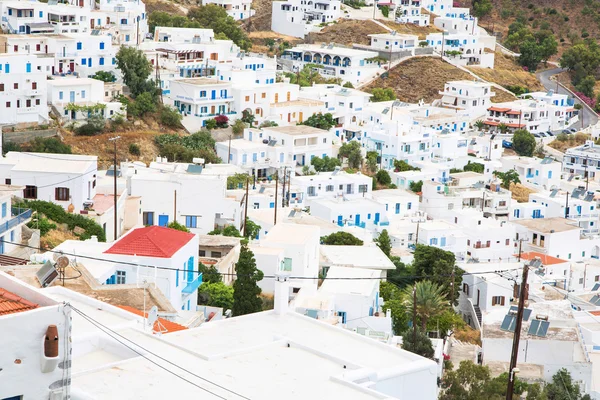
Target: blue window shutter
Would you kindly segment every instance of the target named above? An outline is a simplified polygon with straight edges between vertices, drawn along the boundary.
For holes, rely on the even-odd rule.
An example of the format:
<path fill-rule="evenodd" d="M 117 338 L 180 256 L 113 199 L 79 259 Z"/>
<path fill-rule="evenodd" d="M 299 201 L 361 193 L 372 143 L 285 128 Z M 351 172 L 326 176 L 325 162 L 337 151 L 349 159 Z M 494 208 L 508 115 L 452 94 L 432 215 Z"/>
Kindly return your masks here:
<path fill-rule="evenodd" d="M 82 50 L 82 42 L 77 42 L 76 48 L 78 49 L 76 50 Z"/>
<path fill-rule="evenodd" d="M 179 285 L 179 271 L 176 271 L 176 287 L 180 286 Z"/>
<path fill-rule="evenodd" d="M 27 73 L 31 73 L 31 63 L 27 63 L 26 66 L 26 71 Z"/>

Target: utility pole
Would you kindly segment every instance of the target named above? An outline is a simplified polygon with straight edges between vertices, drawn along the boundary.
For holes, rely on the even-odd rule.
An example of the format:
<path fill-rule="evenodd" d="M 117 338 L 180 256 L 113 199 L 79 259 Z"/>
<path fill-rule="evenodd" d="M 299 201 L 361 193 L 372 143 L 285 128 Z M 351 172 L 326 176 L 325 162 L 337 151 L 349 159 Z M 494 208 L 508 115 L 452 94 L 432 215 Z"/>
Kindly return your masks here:
<path fill-rule="evenodd" d="M 277 216 L 278 198 L 278 173 L 277 171 L 275 178 L 275 184 L 276 182 L 275 190 L 275 198 L 274 217 L 274 225 L 276 225 L 277 221 Z"/>
<path fill-rule="evenodd" d="M 107 139 L 113 142 L 114 146 L 113 170 L 113 174 L 114 192 L 114 239 L 112 239 L 116 241 L 118 236 L 118 213 L 117 204 L 118 200 L 117 187 L 117 142 L 120 138 L 120 136 L 115 137 Z"/>
<path fill-rule="evenodd" d="M 284 167 L 283 183 L 282 194 L 282 208 L 285 207 L 285 200 L 286 198 L 285 193 L 285 189 L 287 177 L 287 167 Z M 288 181 L 288 185 L 289 187 L 289 183 Z"/>
<path fill-rule="evenodd" d="M 174 212 L 173 221 L 177 221 L 177 190 L 174 190 Z"/>
<path fill-rule="evenodd" d="M 589 160 L 587 157 L 585 160 L 585 168 L 586 186 L 586 192 L 588 191 L 589 181 L 589 177 L 588 168 Z"/>
<path fill-rule="evenodd" d="M 522 246 L 523 239 L 519 239 L 519 245 L 518 258 L 518 262 L 521 262 Z"/>
<path fill-rule="evenodd" d="M 506 399 L 508 400 L 512 400 L 513 396 L 515 379 L 515 371 L 517 363 L 520 336 L 522 325 L 525 298 L 527 287 L 528 265 L 524 265 L 522 279 L 519 296 L 519 301 L 516 320 L 515 332 L 513 338 L 513 342 L 511 358 L 509 370 L 509 376 Z"/>
<path fill-rule="evenodd" d="M 451 278 L 450 286 L 451 292 L 451 307 L 454 307 L 455 295 L 455 290 L 454 286 L 455 280 L 455 266 L 452 267 Z"/>
<path fill-rule="evenodd" d="M 158 52 L 155 57 L 155 65 L 156 63 L 155 70 L 155 76 L 156 84 L 160 94 L 160 99 L 161 105 L 163 102 L 162 90 L 160 72 L 159 63 L 159 59 Z"/>
<path fill-rule="evenodd" d="M 416 237 L 415 240 L 415 249 L 418 244 L 419 231 L 420 219 L 418 220 L 417 221 Z"/>
<path fill-rule="evenodd" d="M 232 135 L 229 135 L 229 139 L 228 152 L 228 159 L 227 163 L 229 164 L 230 163 L 231 155 L 231 145 Z"/>
<path fill-rule="evenodd" d="M 485 187 L 483 190 L 483 194 L 482 201 L 481 209 L 482 213 L 484 211 L 485 195 Z"/>
<path fill-rule="evenodd" d="M 569 193 L 567 190 L 566 195 L 566 199 L 565 212 L 565 216 L 563 217 L 568 218 L 568 210 L 569 212 L 568 201 Z"/>
<path fill-rule="evenodd" d="M 417 323 L 416 319 L 417 313 L 417 305 L 416 307 L 417 302 L 416 287 L 416 283 L 413 288 L 413 347 L 414 345 L 413 350 L 416 346 L 417 328 Z"/>
<path fill-rule="evenodd" d="M 249 179 L 247 176 L 246 183 L 246 188 L 245 203 L 244 222 L 243 235 L 245 239 L 247 230 L 246 228 L 247 224 L 247 219 L 248 203 L 249 199 L 248 195 L 249 185 Z"/>
<path fill-rule="evenodd" d="M 445 33 L 444 29 L 442 32 L 442 41 L 441 54 L 441 58 L 443 61 L 444 49 Z"/>

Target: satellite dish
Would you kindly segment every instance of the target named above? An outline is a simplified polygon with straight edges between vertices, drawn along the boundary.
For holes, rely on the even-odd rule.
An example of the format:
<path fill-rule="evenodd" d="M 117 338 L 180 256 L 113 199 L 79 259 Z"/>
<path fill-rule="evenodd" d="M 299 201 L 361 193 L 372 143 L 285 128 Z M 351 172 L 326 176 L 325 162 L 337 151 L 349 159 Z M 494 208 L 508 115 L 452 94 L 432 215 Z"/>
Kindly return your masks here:
<path fill-rule="evenodd" d="M 158 320 L 158 310 L 157 306 L 153 306 L 149 311 L 147 317 L 147 325 L 151 327 L 153 327 L 155 322 Z"/>
<path fill-rule="evenodd" d="M 53 261 L 57 261 L 59 257 L 60 257 L 64 254 L 60 251 L 55 251 L 57 252 L 53 252 L 52 258 L 53 256 Z"/>
<path fill-rule="evenodd" d="M 61 255 L 55 260 L 56 264 L 56 268 L 57 267 L 61 269 L 64 269 L 69 266 L 70 262 L 69 258 L 63 255 Z"/>

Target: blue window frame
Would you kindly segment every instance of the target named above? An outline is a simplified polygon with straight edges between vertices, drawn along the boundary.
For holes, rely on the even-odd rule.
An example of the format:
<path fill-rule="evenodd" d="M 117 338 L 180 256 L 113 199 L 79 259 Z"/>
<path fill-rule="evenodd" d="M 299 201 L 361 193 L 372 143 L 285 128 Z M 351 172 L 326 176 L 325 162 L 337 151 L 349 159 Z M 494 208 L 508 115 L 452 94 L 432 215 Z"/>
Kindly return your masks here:
<path fill-rule="evenodd" d="M 63 100 L 64 95 L 62 91 L 60 91 L 59 94 L 59 100 Z"/>
<path fill-rule="evenodd" d="M 179 285 L 179 272 L 181 271 L 176 271 L 176 287 L 180 286 Z"/>
<path fill-rule="evenodd" d="M 82 42 L 77 42 L 76 46 L 77 50 L 82 50 Z"/>
<path fill-rule="evenodd" d="M 84 89 L 83 91 L 82 89 L 81 94 L 82 99 L 85 99 L 86 95 L 86 93 Z"/>
<path fill-rule="evenodd" d="M 2 203 L 2 218 L 6 218 L 7 214 L 7 203 Z"/>
<path fill-rule="evenodd" d="M 197 226 L 197 216 L 186 216 L 186 221 L 185 223 L 187 228 L 196 228 Z"/>
<path fill-rule="evenodd" d="M 100 57 L 99 60 L 99 65 L 104 65 L 104 57 Z"/>
<path fill-rule="evenodd" d="M 13 229 L 10 233 L 10 241 L 13 242 L 14 242 L 15 237 L 15 233 Z"/>
<path fill-rule="evenodd" d="M 86 58 L 82 58 L 81 63 L 83 65 L 87 65 L 87 60 Z"/>
<path fill-rule="evenodd" d="M 6 74 L 10 73 L 10 64 L 6 63 L 5 66 L 5 73 L 8 73 Z"/>
<path fill-rule="evenodd" d="M 193 256 L 189 258 L 187 264 L 187 280 L 188 282 L 192 282 L 194 279 L 194 258 Z"/>
<path fill-rule="evenodd" d="M 31 73 L 31 63 L 27 63 L 26 66 L 26 73 Z"/>
<path fill-rule="evenodd" d="M 99 45 L 100 50 L 102 50 L 106 47 L 105 46 L 104 42 L 100 42 Z"/>
<path fill-rule="evenodd" d="M 396 203 L 395 208 L 395 213 L 398 214 L 400 213 L 400 203 Z"/>

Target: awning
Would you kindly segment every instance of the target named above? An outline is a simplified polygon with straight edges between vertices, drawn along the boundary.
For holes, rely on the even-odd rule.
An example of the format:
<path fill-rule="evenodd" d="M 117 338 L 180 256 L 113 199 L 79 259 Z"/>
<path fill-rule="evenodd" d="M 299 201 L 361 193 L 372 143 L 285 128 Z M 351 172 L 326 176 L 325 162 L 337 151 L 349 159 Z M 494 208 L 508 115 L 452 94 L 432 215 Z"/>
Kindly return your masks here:
<path fill-rule="evenodd" d="M 488 111 L 492 111 L 504 113 L 512 110 L 509 108 L 505 108 L 497 107 L 491 106 L 493 107 L 488 108 Z"/>
<path fill-rule="evenodd" d="M 506 125 L 510 128 L 523 128 L 527 126 L 525 124 L 511 123 L 507 123 Z"/>
<path fill-rule="evenodd" d="M 484 121 L 485 126 L 486 125 L 493 126 L 497 126 L 501 123 L 498 122 L 490 121 Z"/>
<path fill-rule="evenodd" d="M 521 112 L 517 110 L 511 110 L 506 112 L 507 115 L 521 115 Z"/>
<path fill-rule="evenodd" d="M 49 29 L 54 30 L 55 26 L 47 22 L 41 22 L 39 23 L 26 23 L 25 25 L 31 28 L 32 29 Z"/>
<path fill-rule="evenodd" d="M 176 50 L 161 48 L 157 48 L 156 51 L 161 52 L 176 54 L 187 54 L 197 52 L 201 52 L 197 50 Z"/>
<path fill-rule="evenodd" d="M 574 108 L 569 108 L 565 111 L 568 112 L 573 112 L 577 110 Z"/>

